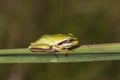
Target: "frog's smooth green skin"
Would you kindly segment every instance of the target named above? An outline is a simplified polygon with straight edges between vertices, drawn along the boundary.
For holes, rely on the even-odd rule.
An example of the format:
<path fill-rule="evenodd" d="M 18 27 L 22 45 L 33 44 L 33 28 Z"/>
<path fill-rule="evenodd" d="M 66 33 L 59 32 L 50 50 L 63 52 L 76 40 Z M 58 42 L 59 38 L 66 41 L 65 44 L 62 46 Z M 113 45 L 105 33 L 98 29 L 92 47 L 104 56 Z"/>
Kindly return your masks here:
<path fill-rule="evenodd" d="M 44 35 L 36 41 L 32 43 L 31 44 L 28 48 L 29 49 L 34 52 L 57 52 L 55 51 L 61 52 L 68 51 L 68 49 L 74 46 L 78 45 L 79 42 L 76 37 L 75 37 L 71 34 L 66 34 L 68 35 L 62 34 L 55 34 L 51 35 Z"/>

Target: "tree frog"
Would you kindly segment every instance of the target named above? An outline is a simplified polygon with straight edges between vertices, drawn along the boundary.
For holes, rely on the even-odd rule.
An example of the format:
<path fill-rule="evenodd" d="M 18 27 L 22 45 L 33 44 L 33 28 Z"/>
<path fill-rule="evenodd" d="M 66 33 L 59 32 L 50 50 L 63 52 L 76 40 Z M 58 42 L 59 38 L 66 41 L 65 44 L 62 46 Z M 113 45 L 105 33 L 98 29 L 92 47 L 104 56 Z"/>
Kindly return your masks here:
<path fill-rule="evenodd" d="M 44 35 L 40 37 L 42 38 L 40 38 L 36 41 L 31 43 L 29 47 L 27 48 L 33 52 L 64 52 L 69 51 L 69 49 L 73 47 L 78 45 L 79 42 L 77 38 L 72 35 L 74 34 L 54 34 L 50 35 Z"/>

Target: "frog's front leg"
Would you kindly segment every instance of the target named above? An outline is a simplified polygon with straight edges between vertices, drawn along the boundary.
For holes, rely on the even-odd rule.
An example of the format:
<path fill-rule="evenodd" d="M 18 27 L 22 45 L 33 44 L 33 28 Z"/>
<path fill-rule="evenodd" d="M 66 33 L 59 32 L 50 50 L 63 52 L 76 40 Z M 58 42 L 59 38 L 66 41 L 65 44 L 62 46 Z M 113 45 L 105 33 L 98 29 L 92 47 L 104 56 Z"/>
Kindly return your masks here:
<path fill-rule="evenodd" d="M 55 51 L 61 52 L 66 54 L 70 51 L 66 48 L 60 47 L 59 45 L 56 45 L 52 46 L 52 49 Z"/>

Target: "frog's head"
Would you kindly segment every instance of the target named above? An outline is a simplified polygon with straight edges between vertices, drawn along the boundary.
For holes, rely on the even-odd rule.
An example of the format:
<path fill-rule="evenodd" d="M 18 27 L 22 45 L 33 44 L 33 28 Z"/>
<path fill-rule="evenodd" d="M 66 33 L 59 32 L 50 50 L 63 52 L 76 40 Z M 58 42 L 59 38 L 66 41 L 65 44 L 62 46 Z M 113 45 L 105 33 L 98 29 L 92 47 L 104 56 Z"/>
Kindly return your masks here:
<path fill-rule="evenodd" d="M 65 48 L 70 48 L 74 46 L 77 46 L 79 42 L 78 39 L 71 34 L 66 35 L 66 38 L 62 41 L 59 43 L 58 44 L 60 47 Z"/>

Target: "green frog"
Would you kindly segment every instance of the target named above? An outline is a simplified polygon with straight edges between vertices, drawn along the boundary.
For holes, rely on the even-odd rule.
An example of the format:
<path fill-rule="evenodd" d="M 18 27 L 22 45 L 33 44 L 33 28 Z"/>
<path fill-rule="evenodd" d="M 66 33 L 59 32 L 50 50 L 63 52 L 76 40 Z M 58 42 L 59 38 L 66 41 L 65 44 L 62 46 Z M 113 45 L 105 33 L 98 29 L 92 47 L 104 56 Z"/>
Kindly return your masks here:
<path fill-rule="evenodd" d="M 64 52 L 69 51 L 69 49 L 73 47 L 78 45 L 79 42 L 77 38 L 72 35 L 74 34 L 54 34 L 50 35 L 44 35 L 40 37 L 37 41 L 31 43 L 29 47 L 27 48 L 33 52 Z"/>

